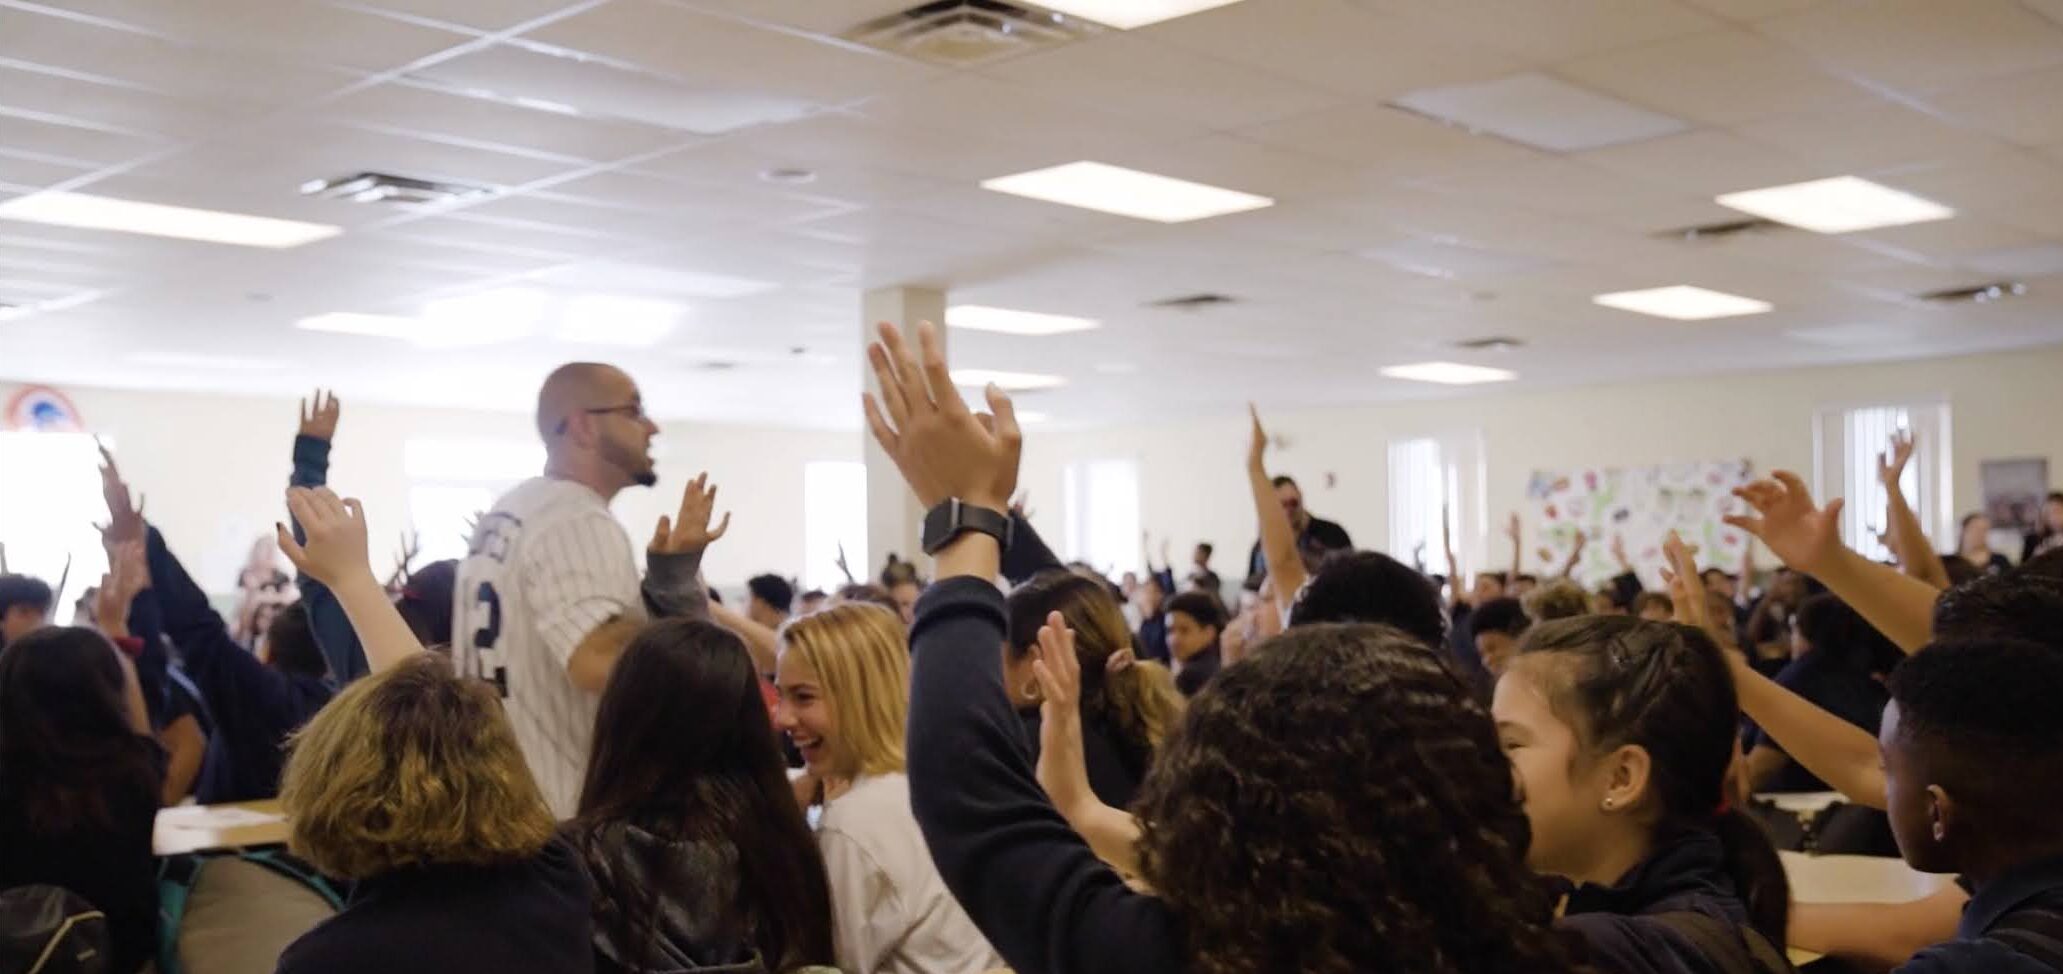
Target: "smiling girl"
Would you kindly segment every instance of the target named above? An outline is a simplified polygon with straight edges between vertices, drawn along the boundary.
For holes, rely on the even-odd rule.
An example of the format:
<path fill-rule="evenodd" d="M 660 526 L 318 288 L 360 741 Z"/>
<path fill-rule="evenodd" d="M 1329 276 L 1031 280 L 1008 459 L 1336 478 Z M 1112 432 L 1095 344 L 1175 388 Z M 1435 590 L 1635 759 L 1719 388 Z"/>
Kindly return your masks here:
<path fill-rule="evenodd" d="M 904 765 L 904 730 L 909 698 L 909 655 L 901 622 L 891 611 L 867 603 L 846 603 L 791 622 L 782 633 L 776 680 L 780 695 L 774 723 L 795 746 L 807 766 L 798 791 L 823 806 L 818 835 L 832 892 L 835 950 L 841 970 L 866 974 L 975 974 L 1002 965 L 999 958 L 942 883 L 913 817 Z"/>

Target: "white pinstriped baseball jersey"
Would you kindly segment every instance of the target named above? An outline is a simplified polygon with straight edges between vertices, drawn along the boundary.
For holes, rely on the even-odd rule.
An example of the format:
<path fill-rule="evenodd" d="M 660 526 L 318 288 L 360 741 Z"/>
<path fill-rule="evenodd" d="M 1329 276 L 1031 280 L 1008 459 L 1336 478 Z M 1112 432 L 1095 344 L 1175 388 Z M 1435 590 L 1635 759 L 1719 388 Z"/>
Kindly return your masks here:
<path fill-rule="evenodd" d="M 563 820 L 574 815 L 587 763 L 599 697 L 573 686 L 566 668 L 576 646 L 590 631 L 614 618 L 644 619 L 638 567 L 631 541 L 602 498 L 585 485 L 541 476 L 515 486 L 483 517 L 457 573 L 452 653 L 461 673 L 496 683 L 529 767 L 553 812 Z"/>

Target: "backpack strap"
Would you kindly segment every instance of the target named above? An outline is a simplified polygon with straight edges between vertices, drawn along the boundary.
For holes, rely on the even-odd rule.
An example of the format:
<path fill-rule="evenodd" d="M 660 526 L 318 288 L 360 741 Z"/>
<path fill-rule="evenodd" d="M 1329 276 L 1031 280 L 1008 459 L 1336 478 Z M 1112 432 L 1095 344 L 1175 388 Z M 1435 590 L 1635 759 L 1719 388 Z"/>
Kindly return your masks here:
<path fill-rule="evenodd" d="M 1797 974 L 1785 953 L 1750 926 L 1739 925 L 1696 911 L 1676 911 L 1650 917 L 1687 939 L 1718 970 L 1727 974 Z"/>
<path fill-rule="evenodd" d="M 2010 911 L 1985 932 L 1983 939 L 1996 941 L 2059 972 L 2063 972 L 2063 899 L 2044 898 Z"/>

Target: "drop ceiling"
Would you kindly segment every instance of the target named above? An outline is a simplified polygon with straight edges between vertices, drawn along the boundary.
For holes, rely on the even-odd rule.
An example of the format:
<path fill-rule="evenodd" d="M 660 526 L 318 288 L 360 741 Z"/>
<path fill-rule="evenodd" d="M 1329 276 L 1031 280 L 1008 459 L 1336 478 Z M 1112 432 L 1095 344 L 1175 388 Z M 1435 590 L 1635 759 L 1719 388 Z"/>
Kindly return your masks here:
<path fill-rule="evenodd" d="M 1100 329 L 1045 337 L 959 331 L 956 365 L 1066 377 L 1067 385 L 1026 395 L 1058 425 L 1130 422 L 1235 408 L 1250 398 L 1305 406 L 1457 393 L 1380 372 L 1433 360 L 1517 372 L 1519 386 L 1950 354 L 2063 342 L 2063 4 L 2042 0 L 1254 0 L 957 71 L 839 41 L 838 33 L 909 4 L 876 0 L 0 0 L 0 200 L 58 190 L 336 225 L 343 233 L 292 249 L 268 250 L 0 221 L 0 336 L 0 379 L 289 395 L 323 382 L 364 400 L 519 410 L 546 368 L 575 356 L 626 364 L 662 416 L 785 426 L 856 427 L 858 307 L 864 289 L 909 284 L 945 287 L 958 303 L 1096 319 Z M 552 336 L 451 349 L 294 327 L 320 314 L 405 315 L 440 300 L 511 287 L 672 302 L 681 317 L 658 346 L 627 349 Z M 1835 236 L 1786 229 L 1690 243 L 1665 231 L 1744 218 L 1715 195 L 1851 174 L 1952 207 L 1954 219 Z M 1165 226 L 982 190 L 980 182 L 1085 159 L 1269 197 L 1273 207 Z M 363 171 L 492 187 L 491 198 L 416 211 L 301 195 L 299 185 Z M 1772 303 L 1770 313 L 1674 322 L 1598 306 L 1593 295 L 1686 284 Z M 2006 273 L 2028 285 L 2024 296 L 1982 304 L 1928 305 L 1912 295 L 1994 281 Z M 1620 106 L 1558 127 L 1496 114 L 1544 97 L 1555 106 Z M 1472 128 L 1435 121 L 1424 108 L 1460 103 L 1487 115 Z M 1237 299 L 1192 313 L 1151 304 L 1202 292 Z M 1492 335 L 1522 340 L 1513 350 L 1461 350 L 1455 343 Z"/>

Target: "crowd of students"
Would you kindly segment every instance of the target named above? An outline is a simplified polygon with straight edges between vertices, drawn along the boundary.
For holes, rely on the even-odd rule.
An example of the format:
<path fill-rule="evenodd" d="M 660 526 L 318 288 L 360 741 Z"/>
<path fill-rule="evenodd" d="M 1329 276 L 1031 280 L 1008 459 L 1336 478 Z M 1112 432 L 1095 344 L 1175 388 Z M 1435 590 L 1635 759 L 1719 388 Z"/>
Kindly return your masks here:
<path fill-rule="evenodd" d="M 1202 544 L 1179 582 L 1169 557 L 1119 581 L 1057 559 L 1013 502 L 1022 437 L 1007 395 L 971 408 L 951 384 L 934 330 L 883 326 L 869 356 L 879 389 L 864 400 L 870 430 L 939 527 L 927 538 L 935 577 L 894 558 L 876 583 L 801 595 L 777 574 L 752 578 L 741 611 L 711 596 L 698 566 L 728 526 L 704 477 L 657 526 L 643 561 L 606 508 L 617 490 L 653 484 L 650 422 L 628 377 L 602 366 L 570 365 L 546 380 L 537 417 L 550 465 L 479 520 L 468 557 L 380 579 L 369 564 L 364 511 L 323 487 L 342 407 L 322 392 L 303 406 L 278 546 L 296 569 L 292 592 L 248 642 L 215 611 L 105 458 L 107 573 L 89 605 L 93 628 L 48 625 L 49 587 L 12 575 L 0 587 L 0 889 L 59 889 L 106 914 L 106 970 L 128 974 L 163 956 L 152 824 L 160 806 L 277 798 L 290 824 L 289 853 L 350 892 L 346 907 L 285 949 L 279 971 L 791 972 L 825 968 L 857 974 L 1358 972 L 1715 974 L 1789 970 L 1787 944 L 1902 973 L 2063 971 L 2063 642 L 2063 532 L 2030 541 L 2018 565 L 1994 555 L 1974 515 L 1952 555 L 1933 553 L 1895 486 L 1912 444 L 1894 442 L 1882 465 L 1896 566 L 1869 562 L 1838 538 L 1839 499 L 1822 506 L 1786 471 L 1743 487 L 1733 523 L 1782 560 L 1772 575 L 1711 565 L 1673 536 L 1651 592 L 1615 540 L 1622 574 L 1601 590 L 1513 571 L 1438 575 L 1353 543 L 1266 462 L 1271 439 L 1256 412 L 1244 468 L 1260 529 L 1245 588 L 1227 594 Z M 1864 814 L 1855 841 L 1960 880 L 1932 898 L 1893 907 L 1793 903 L 1776 847 L 1755 814 L 1755 792 L 1835 789 Z"/>

